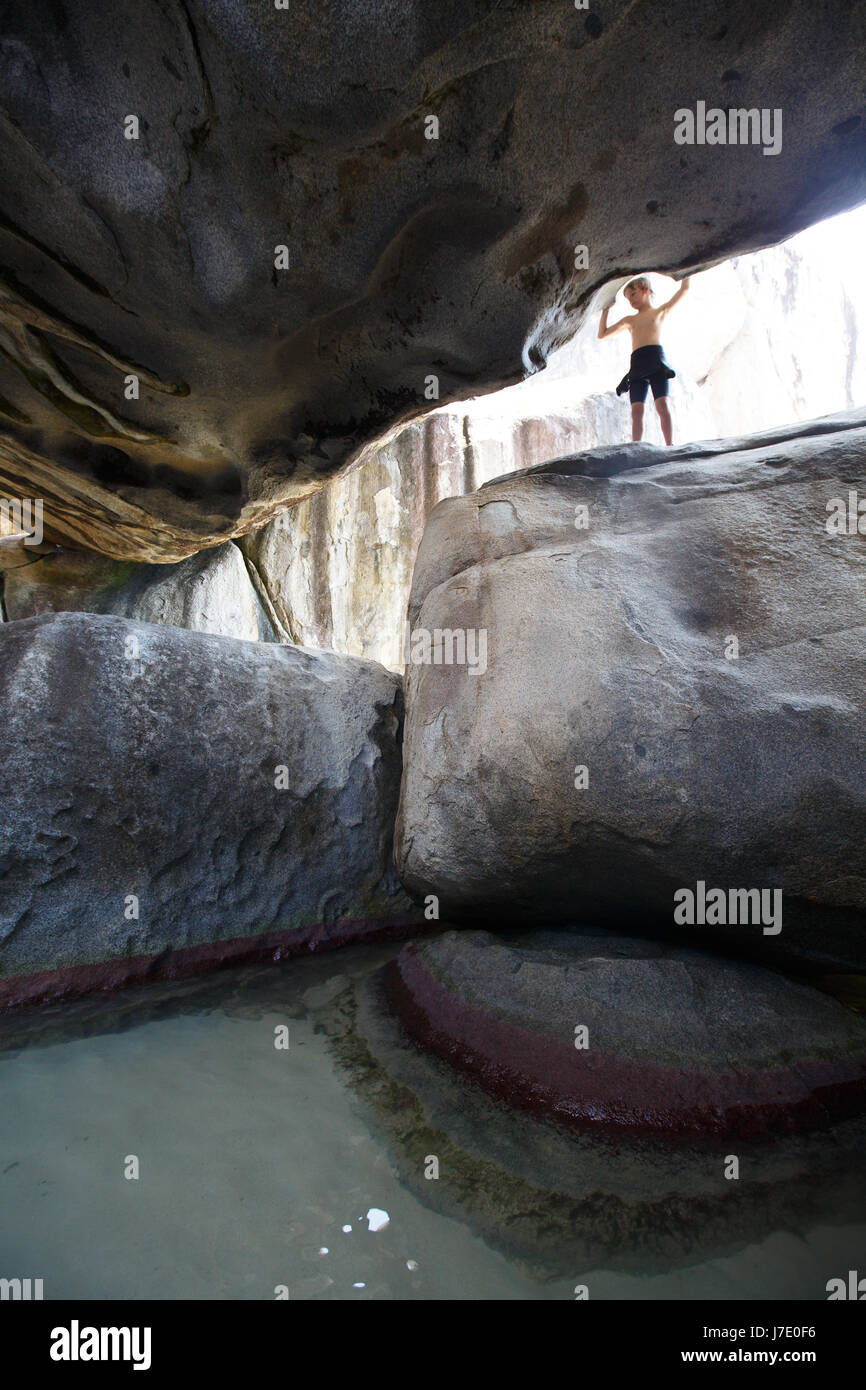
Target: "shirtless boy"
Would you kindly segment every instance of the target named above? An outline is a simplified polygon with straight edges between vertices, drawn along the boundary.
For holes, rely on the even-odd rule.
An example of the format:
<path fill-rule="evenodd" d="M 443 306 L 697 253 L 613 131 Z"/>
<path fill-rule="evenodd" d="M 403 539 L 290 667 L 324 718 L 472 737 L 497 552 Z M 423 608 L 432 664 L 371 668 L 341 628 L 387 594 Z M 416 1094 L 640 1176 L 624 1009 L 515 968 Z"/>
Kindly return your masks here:
<path fill-rule="evenodd" d="M 622 292 L 635 313 L 627 315 L 610 327 L 607 323 L 609 308 L 602 312 L 598 333 L 600 340 L 627 328 L 631 332 L 632 350 L 629 371 L 617 388 L 618 395 L 628 389 L 631 407 L 633 441 L 640 441 L 643 431 L 644 404 L 650 386 L 665 443 L 672 444 L 672 423 L 668 402 L 669 380 L 676 374 L 667 362 L 660 341 L 661 325 L 666 316 L 688 291 L 690 278 L 684 278 L 679 288 L 667 302 L 657 307 L 653 306 L 650 283 L 645 276 L 639 276 L 628 283 Z"/>

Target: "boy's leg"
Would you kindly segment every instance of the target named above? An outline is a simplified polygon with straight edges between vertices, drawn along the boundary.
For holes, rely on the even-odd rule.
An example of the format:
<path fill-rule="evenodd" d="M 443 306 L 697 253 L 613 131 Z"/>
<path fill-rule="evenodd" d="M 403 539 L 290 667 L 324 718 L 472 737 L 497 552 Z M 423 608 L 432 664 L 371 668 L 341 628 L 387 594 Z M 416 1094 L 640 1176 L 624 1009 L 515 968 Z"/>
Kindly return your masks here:
<path fill-rule="evenodd" d="M 655 406 L 659 419 L 663 437 L 666 445 L 672 445 L 672 422 L 668 400 L 669 384 L 669 379 L 665 373 L 657 373 L 651 379 L 651 383 Z"/>
<path fill-rule="evenodd" d="M 650 384 L 644 379 L 637 379 L 630 382 L 629 395 L 631 406 L 632 428 L 632 443 L 642 440 L 643 428 L 644 406 Z"/>
<path fill-rule="evenodd" d="M 655 399 L 655 406 L 659 419 L 664 440 L 666 445 L 672 445 L 672 421 L 667 396 L 660 396 Z"/>

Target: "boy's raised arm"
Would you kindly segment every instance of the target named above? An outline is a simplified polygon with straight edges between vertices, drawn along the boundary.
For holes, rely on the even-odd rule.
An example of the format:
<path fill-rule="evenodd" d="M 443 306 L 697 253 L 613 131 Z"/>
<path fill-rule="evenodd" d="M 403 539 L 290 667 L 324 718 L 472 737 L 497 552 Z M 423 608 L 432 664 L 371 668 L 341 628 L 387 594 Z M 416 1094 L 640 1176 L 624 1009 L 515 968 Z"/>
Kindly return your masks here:
<path fill-rule="evenodd" d="M 609 307 L 602 311 L 597 335 L 600 340 L 621 330 L 626 326 L 627 319 L 631 316 L 627 315 L 612 325 L 608 325 L 607 320 L 610 309 Z"/>
<path fill-rule="evenodd" d="M 685 277 L 682 281 L 679 288 L 669 300 L 661 306 L 662 311 L 666 313 L 676 305 L 683 297 L 687 292 L 690 286 L 690 277 Z"/>

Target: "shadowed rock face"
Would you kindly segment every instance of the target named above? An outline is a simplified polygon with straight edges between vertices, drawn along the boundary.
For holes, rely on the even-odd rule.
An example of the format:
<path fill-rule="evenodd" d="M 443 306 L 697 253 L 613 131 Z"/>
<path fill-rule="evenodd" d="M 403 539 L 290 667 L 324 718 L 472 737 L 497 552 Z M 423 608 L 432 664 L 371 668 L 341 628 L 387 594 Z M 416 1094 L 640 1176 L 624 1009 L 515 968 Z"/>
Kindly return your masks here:
<path fill-rule="evenodd" d="M 10 621 L 52 612 L 94 612 L 207 632 L 249 641 L 277 641 L 237 545 L 229 541 L 222 546 L 200 552 L 173 566 L 142 564 L 114 560 L 91 552 L 42 547 L 43 553 L 35 555 L 25 547 L 0 547 L 0 572 L 6 555 L 12 554 L 13 566 L 1 574 L 6 619 Z"/>
<path fill-rule="evenodd" d="M 515 381 L 573 333 L 597 287 L 612 277 L 649 266 L 676 271 L 764 245 L 866 196 L 866 164 L 860 84 L 866 5 L 841 6 L 830 24 L 808 0 L 762 7 L 745 0 L 724 7 L 676 0 L 663 10 L 612 0 L 583 13 L 564 3 L 449 0 L 434 6 L 293 0 L 288 10 L 247 0 L 32 5 L 14 0 L 4 10 L 0 160 L 0 493 L 44 498 L 46 538 L 127 559 L 170 561 L 259 526 L 281 508 L 314 493 L 370 441 L 428 408 L 427 377 L 437 376 L 440 402 Z M 697 104 L 782 111 L 783 149 L 767 158 L 759 146 L 675 145 L 674 112 Z M 589 268 L 574 269 L 576 244 L 588 246 Z M 139 139 L 123 137 L 128 116 L 138 117 Z M 288 269 L 274 265 L 277 246 L 287 247 Z M 426 139 L 430 115 L 439 119 L 439 139 Z M 126 399 L 131 374 L 139 378 L 139 398 Z"/>

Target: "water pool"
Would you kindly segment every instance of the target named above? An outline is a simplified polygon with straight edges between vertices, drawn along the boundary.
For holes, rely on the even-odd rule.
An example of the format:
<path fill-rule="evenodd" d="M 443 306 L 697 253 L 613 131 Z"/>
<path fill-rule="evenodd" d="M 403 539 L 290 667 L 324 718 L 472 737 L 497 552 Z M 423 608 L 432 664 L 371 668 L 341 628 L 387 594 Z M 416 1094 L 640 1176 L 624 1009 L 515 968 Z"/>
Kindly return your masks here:
<path fill-rule="evenodd" d="M 642 1255 L 570 1269 L 541 1268 L 488 1242 L 489 1223 L 473 1220 L 472 1202 L 445 1201 L 448 1172 L 425 1186 L 407 1182 L 395 1125 L 385 1130 L 371 1100 L 377 1081 L 363 1086 L 334 1046 L 334 1005 L 365 984 L 398 947 L 358 947 L 278 965 L 233 970 L 198 981 L 145 987 L 106 998 L 9 1014 L 0 1024 L 0 1276 L 42 1278 L 45 1299 L 272 1299 L 282 1286 L 293 1300 L 573 1299 L 578 1281 L 597 1299 L 823 1298 L 826 1279 L 861 1264 L 866 1224 L 846 1219 L 771 1231 L 718 1252 L 670 1251 L 658 1262 Z M 514 1135 L 512 1115 L 492 1102 L 483 1122 L 490 1142 Z M 472 1110 L 471 1082 L 454 1079 L 466 1098 L 450 1101 L 455 1114 Z M 368 1230 L 370 1209 L 388 1213 L 383 1229 Z M 276 1030 L 288 1027 L 288 1048 L 275 1048 Z M 138 1178 L 127 1178 L 132 1156 L 138 1160 Z M 416 1122 L 407 1101 L 405 1127 Z"/>

